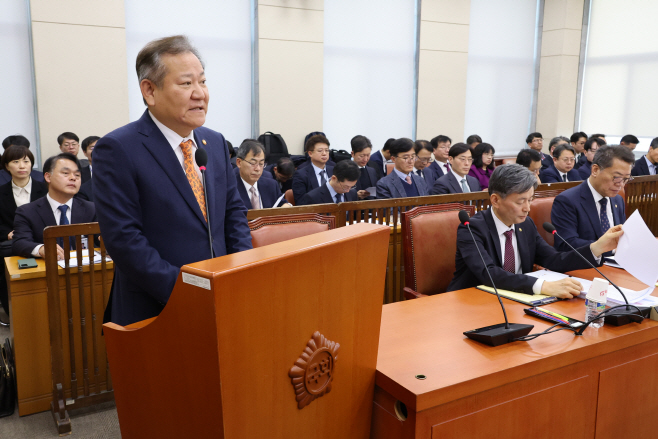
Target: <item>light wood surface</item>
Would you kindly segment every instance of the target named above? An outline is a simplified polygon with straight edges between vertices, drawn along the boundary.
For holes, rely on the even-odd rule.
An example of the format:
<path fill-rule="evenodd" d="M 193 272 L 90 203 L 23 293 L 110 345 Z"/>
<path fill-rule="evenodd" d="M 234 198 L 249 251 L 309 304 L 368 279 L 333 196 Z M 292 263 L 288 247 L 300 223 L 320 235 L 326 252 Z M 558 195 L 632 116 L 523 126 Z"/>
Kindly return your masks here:
<path fill-rule="evenodd" d="M 658 350 L 658 322 L 645 319 L 644 323 L 615 327 L 589 328 L 579 338 L 569 331 L 562 331 L 527 342 L 517 342 L 497 347 L 483 345 L 463 337 L 463 331 L 503 322 L 503 316 L 495 296 L 475 289 L 469 289 L 383 306 L 373 422 L 373 438 L 488 437 L 546 437 L 537 426 L 545 425 L 553 438 L 556 433 L 576 437 L 614 437 L 610 432 L 633 431 L 635 435 L 619 435 L 615 437 L 640 437 L 652 427 L 646 421 L 648 412 L 658 411 L 658 382 L 655 377 L 655 366 Z M 533 334 L 549 327 L 549 323 L 523 314 L 526 305 L 504 299 L 510 322 L 534 324 Z M 573 299 L 548 305 L 545 308 L 582 320 L 585 312 L 584 299 Z M 620 286 L 639 289 L 642 285 L 624 271 L 604 266 L 601 270 Z M 399 420 L 394 409 L 397 400 L 407 407 L 408 417 L 406 421 Z M 599 276 L 594 270 L 582 270 L 571 274 L 588 279 Z M 633 383 L 645 388 L 639 394 L 642 402 L 630 390 Z M 423 381 L 414 377 L 420 374 L 427 376 Z"/>

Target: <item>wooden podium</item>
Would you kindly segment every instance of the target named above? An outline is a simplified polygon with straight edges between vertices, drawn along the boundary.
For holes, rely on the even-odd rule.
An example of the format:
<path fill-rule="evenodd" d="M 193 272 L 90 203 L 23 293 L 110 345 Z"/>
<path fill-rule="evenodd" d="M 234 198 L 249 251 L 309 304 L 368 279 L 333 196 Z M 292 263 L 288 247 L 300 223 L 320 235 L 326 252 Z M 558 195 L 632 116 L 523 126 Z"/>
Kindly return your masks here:
<path fill-rule="evenodd" d="M 357 224 L 338 229 L 184 266 L 166 307 L 158 317 L 124 327 L 109 323 L 103 326 L 123 439 L 152 437 L 235 438 L 369 438 L 390 227 L 368 224 Z"/>

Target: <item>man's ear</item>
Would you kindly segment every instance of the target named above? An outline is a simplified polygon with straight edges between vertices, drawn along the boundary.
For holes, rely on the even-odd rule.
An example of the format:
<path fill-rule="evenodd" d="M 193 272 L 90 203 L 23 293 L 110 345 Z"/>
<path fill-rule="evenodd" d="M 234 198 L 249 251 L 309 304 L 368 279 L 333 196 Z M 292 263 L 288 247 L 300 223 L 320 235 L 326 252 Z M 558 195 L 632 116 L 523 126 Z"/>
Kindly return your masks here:
<path fill-rule="evenodd" d="M 146 102 L 148 106 L 155 106 L 155 100 L 154 96 L 156 87 L 154 83 L 147 79 L 143 79 L 140 83 L 140 88 L 143 98 Z"/>
<path fill-rule="evenodd" d="M 47 172 L 43 174 L 44 178 L 44 179 L 48 184 L 50 183 L 51 175 L 49 172 Z"/>

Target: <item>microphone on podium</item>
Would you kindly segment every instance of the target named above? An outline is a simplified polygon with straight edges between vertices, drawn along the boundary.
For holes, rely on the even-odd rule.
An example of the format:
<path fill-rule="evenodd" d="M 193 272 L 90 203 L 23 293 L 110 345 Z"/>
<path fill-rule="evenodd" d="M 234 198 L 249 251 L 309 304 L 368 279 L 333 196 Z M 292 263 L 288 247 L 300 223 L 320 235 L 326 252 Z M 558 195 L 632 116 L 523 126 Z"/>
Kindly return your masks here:
<path fill-rule="evenodd" d="M 630 305 L 626 296 L 616 284 L 615 284 L 588 260 L 560 235 L 552 224 L 548 222 L 544 222 L 543 227 L 545 231 L 558 237 L 571 249 L 575 252 L 613 286 L 622 296 L 626 304 L 626 306 L 620 309 L 615 309 L 605 314 L 605 322 L 615 326 L 621 326 L 629 323 L 632 321 L 640 323 L 644 317 L 648 317 L 650 312 L 651 308 L 647 307 L 638 307 L 634 305 Z"/>
<path fill-rule="evenodd" d="M 468 228 L 476 248 L 488 275 L 502 309 L 505 320 L 505 323 L 498 324 L 468 331 L 462 333 L 467 337 L 479 342 L 493 346 L 497 346 L 511 342 L 520 337 L 527 335 L 534 327 L 534 325 L 509 323 L 504 305 L 489 271 L 485 261 L 470 228 L 469 216 L 466 211 L 461 210 L 458 215 L 461 223 Z"/>
<path fill-rule="evenodd" d="M 210 217 L 206 184 L 206 176 L 205 178 L 206 165 L 208 161 L 208 156 L 206 151 L 202 148 L 197 148 L 195 155 L 195 160 L 201 172 L 202 176 L 202 181 L 204 192 L 207 225 L 208 227 L 208 234 L 210 249 L 211 258 L 214 258 L 213 241 L 211 232 Z"/>

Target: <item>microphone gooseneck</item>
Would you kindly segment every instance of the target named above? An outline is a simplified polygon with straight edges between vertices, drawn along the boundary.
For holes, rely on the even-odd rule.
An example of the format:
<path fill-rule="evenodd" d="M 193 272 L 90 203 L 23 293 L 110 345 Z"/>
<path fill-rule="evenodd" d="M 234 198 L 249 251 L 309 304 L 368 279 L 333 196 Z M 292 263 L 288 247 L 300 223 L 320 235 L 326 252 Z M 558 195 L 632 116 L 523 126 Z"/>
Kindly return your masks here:
<path fill-rule="evenodd" d="M 208 161 L 208 156 L 206 150 L 202 148 L 197 148 L 195 155 L 195 160 L 201 172 L 202 176 L 202 183 L 204 191 L 204 195 L 206 212 L 206 217 L 210 250 L 211 258 L 214 258 L 213 242 L 211 230 L 210 217 L 208 198 L 205 173 L 206 169 L 206 165 Z"/>

